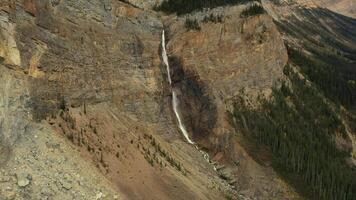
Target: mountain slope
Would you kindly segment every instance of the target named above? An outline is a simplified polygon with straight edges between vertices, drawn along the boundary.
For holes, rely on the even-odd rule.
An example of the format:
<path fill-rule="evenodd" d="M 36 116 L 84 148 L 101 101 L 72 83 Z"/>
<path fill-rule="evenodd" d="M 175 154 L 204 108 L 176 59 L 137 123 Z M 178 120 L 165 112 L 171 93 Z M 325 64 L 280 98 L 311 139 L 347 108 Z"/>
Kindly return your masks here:
<path fill-rule="evenodd" d="M 350 0 L 316 0 L 315 2 L 320 6 L 328 9 L 338 13 L 344 15 L 354 18 L 356 18 L 356 4 L 354 1 Z"/>
<path fill-rule="evenodd" d="M 259 92 L 268 94 L 273 85 L 283 76 L 282 70 L 287 61 L 287 53 L 280 36 L 270 17 L 266 15 L 257 16 L 246 19 L 239 17 L 246 5 L 238 5 L 225 8 L 218 8 L 205 12 L 205 11 L 194 13 L 189 16 L 183 16 L 175 20 L 167 20 L 166 24 L 170 31 L 168 46 L 174 70 L 173 82 L 181 89 L 181 98 L 183 102 L 181 108 L 193 140 L 209 152 L 214 161 L 225 165 L 225 172 L 235 180 L 234 186 L 242 193 L 253 198 L 276 198 L 280 199 L 299 196 L 269 167 L 259 164 L 249 156 L 235 137 L 234 130 L 230 125 L 226 116 L 226 108 L 229 108 L 241 88 L 246 88 L 249 95 L 256 97 Z M 186 29 L 185 24 L 188 17 L 199 22 L 201 29 L 197 31 Z M 222 15 L 223 23 L 204 22 L 205 17 Z"/>
<path fill-rule="evenodd" d="M 197 1 L 192 5 L 182 1 L 169 1 L 159 6 L 162 1 L 125 0 L 121 1 L 71 0 L 46 1 L 38 0 L 16 0 L 0 2 L 0 199 L 220 199 L 354 199 L 354 172 L 356 156 L 355 123 L 355 103 L 356 23 L 354 19 L 317 7 L 315 3 L 307 1 L 286 2 L 268 1 L 257 2 L 243 1 Z M 165 33 L 169 70 L 164 62 L 162 33 Z M 185 127 L 193 145 L 188 142 L 181 132 L 181 124 Z"/>
<path fill-rule="evenodd" d="M 251 108 L 242 95 L 232 114 L 236 127 L 247 135 L 252 145 L 265 145 L 275 156 L 273 163 L 276 169 L 300 191 L 310 199 L 354 199 L 356 194 L 355 171 L 355 111 L 355 82 L 356 78 L 355 63 L 355 27 L 355 20 L 321 8 L 294 8 L 288 5 L 265 3 L 268 10 L 275 18 L 288 48 L 289 64 L 285 67 L 286 83 L 280 88 L 276 86 L 271 99 L 262 100 L 259 108 Z M 345 25 L 352 29 L 344 29 Z"/>
<path fill-rule="evenodd" d="M 4 182 L 4 189 L 8 185 L 17 190 L 25 190 L 26 198 L 35 199 L 40 195 L 42 184 L 49 184 L 53 191 L 48 191 L 53 198 L 82 199 L 75 194 L 86 193 L 84 199 L 96 198 L 95 181 L 83 185 L 75 180 L 70 180 L 72 186 L 66 188 L 56 187 L 57 177 L 50 169 L 61 172 L 78 168 L 66 169 L 72 165 L 54 165 L 47 171 L 47 154 L 43 153 L 41 143 L 22 142 L 21 138 L 33 138 L 32 133 L 40 132 L 42 138 L 44 134 L 39 127 L 52 127 L 44 133 L 57 135 L 48 139 L 57 146 L 57 136 L 73 145 L 64 145 L 65 150 L 81 157 L 88 165 L 89 170 L 86 179 L 90 180 L 93 169 L 100 173 L 103 181 L 110 180 L 113 188 L 122 198 L 139 199 L 166 199 L 170 197 L 176 199 L 213 199 L 234 193 L 224 180 L 220 179 L 211 165 L 207 164 L 200 152 L 182 141 L 169 106 L 169 93 L 165 90 L 158 51 L 161 41 L 162 24 L 156 14 L 150 11 L 144 11 L 119 1 L 52 1 L 12 1 L 1 7 L 1 57 L 2 83 L 6 83 L 2 89 L 1 102 L 1 155 L 2 165 L 6 171 L 17 166 L 16 158 L 33 169 L 20 168 L 20 173 L 28 173 L 32 177 L 31 183 L 23 188 L 11 182 Z M 39 153 L 35 153 L 36 162 L 26 163 L 26 157 L 17 158 L 23 144 L 27 150 L 38 149 Z M 111 199 L 115 194 L 113 190 L 103 191 L 106 199 Z M 59 160 L 66 160 L 67 154 L 55 154 Z M 41 125 L 28 132 L 33 123 Z M 6 173 L 1 176 L 13 176 Z M 46 180 L 42 178 L 54 175 Z M 36 168 L 37 165 L 46 167 Z"/>

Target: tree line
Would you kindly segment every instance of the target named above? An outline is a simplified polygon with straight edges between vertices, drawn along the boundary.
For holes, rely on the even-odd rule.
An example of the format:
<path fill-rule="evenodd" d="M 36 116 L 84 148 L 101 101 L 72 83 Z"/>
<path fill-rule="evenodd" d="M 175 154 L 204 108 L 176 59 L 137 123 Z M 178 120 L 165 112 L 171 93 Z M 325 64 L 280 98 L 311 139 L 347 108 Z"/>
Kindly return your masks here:
<path fill-rule="evenodd" d="M 244 9 L 241 14 L 242 17 L 246 17 L 253 16 L 261 14 L 264 14 L 265 12 L 265 11 L 262 5 L 254 3 L 254 4 L 251 5 Z"/>
<path fill-rule="evenodd" d="M 251 1 L 249 0 L 167 0 L 163 2 L 161 2 L 163 3 L 154 9 L 159 10 L 168 13 L 175 13 L 179 15 L 184 14 L 190 13 L 196 10 L 200 10 L 206 8 L 214 8 L 216 7 L 229 5 L 240 4 L 245 3 Z"/>

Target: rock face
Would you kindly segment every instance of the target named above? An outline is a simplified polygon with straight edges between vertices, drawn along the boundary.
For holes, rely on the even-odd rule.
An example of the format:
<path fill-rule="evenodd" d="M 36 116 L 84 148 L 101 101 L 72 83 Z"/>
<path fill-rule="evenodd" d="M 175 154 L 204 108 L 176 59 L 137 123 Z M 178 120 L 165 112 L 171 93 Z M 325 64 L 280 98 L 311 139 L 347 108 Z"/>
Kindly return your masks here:
<path fill-rule="evenodd" d="M 150 11 L 147 12 L 120 1 L 95 1 L 62 0 L 60 1 L 20 0 L 1 5 L 1 39 L 1 66 L 0 107 L 1 166 L 5 172 L 2 177 L 16 176 L 8 173 L 13 167 L 22 172 L 31 174 L 32 180 L 29 184 L 25 179 L 8 181 L 1 186 L 1 194 L 7 198 L 39 199 L 44 198 L 63 199 L 113 199 L 117 192 L 119 198 L 128 199 L 216 199 L 225 195 L 238 195 L 225 181 L 221 180 L 211 165 L 207 164 L 200 152 L 190 145 L 183 143 L 170 108 L 170 94 L 165 85 L 159 50 L 161 34 L 163 26 L 156 14 Z M 70 144 L 62 144 L 65 137 Z M 113 183 L 108 187 L 107 178 Z M 27 191 L 20 192 L 21 188 L 16 187 L 23 187 Z M 44 192 L 40 188 L 48 188 Z"/>
<path fill-rule="evenodd" d="M 241 140 L 233 134 L 234 130 L 230 125 L 226 114 L 236 97 L 243 90 L 245 94 L 255 99 L 260 94 L 269 95 L 273 86 L 278 84 L 279 80 L 283 79 L 283 67 L 287 64 L 288 57 L 283 41 L 275 25 L 270 17 L 266 15 L 261 15 L 244 19 L 239 18 L 244 6 L 234 6 L 226 8 L 218 8 L 208 11 L 194 13 L 187 17 L 197 20 L 200 25 L 200 31 L 187 30 L 184 24 L 187 16 L 176 19 L 168 19 L 164 22 L 170 31 L 168 47 L 171 58 L 171 64 L 174 69 L 173 82 L 181 88 L 180 97 L 182 102 L 183 116 L 192 136 L 200 145 L 209 151 L 214 160 L 227 164 L 220 177 L 224 177 L 242 193 L 253 198 L 270 199 L 299 198 L 297 194 L 288 186 L 282 180 L 268 165 L 262 166 L 254 161 L 241 146 Z M 223 16 L 223 22 L 219 23 L 207 22 L 203 19 L 211 15 Z"/>
<path fill-rule="evenodd" d="M 203 89 L 202 93 L 210 95 L 210 99 L 214 99 L 214 104 L 219 107 L 217 112 L 222 111 L 218 116 L 219 126 L 224 119 L 226 108 L 228 101 L 233 99 L 243 88 L 250 95 L 257 96 L 259 92 L 268 93 L 272 87 L 283 75 L 282 70 L 287 61 L 287 54 L 282 40 L 275 26 L 270 17 L 264 15 L 247 19 L 240 19 L 239 14 L 242 10 L 241 6 L 227 8 L 224 12 L 224 23 L 201 23 L 201 31 L 187 31 L 183 26 L 183 19 L 171 25 L 171 39 L 169 43 L 169 48 L 174 56 L 181 58 L 183 69 L 189 78 L 194 77 Z M 219 130 L 214 130 L 215 135 L 221 135 L 225 133 L 221 126 Z M 210 124 L 208 123 L 199 123 L 202 124 Z M 216 11 L 218 15 L 220 11 Z"/>
<path fill-rule="evenodd" d="M 128 99 L 153 98 L 156 91 L 155 87 L 156 81 L 147 75 L 155 73 L 152 67 L 160 61 L 153 49 L 158 49 L 159 41 L 156 37 L 161 25 L 157 19 L 121 3 L 114 4 L 108 9 L 105 3 L 92 2 L 64 1 L 57 5 L 34 1 L 32 5 L 36 8 L 34 14 L 29 15 L 23 10 L 17 11 L 15 20 L 17 25 L 19 43 L 25 44 L 19 48 L 22 53 L 21 57 L 23 70 L 31 76 L 31 106 L 34 112 L 34 118 L 40 120 L 57 111 L 62 102 L 69 102 L 73 107 L 78 105 L 111 101 L 115 98 L 125 101 L 121 105 L 127 105 L 125 109 L 131 104 L 132 109 L 137 110 L 140 105 L 135 105 Z M 149 88 L 145 96 L 139 97 L 146 88 L 146 83 Z M 128 89 L 133 92 L 123 92 Z M 133 86 L 132 82 L 139 83 Z M 123 91 L 118 93 L 114 91 Z"/>
<path fill-rule="evenodd" d="M 21 73 L 15 71 L 11 71 L 4 67 L 5 64 L 10 68 L 17 68 L 21 63 L 19 50 L 17 49 L 16 38 L 15 24 L 9 20 L 9 16 L 6 10 L 10 8 L 3 6 L 4 10 L 0 10 L 0 80 L 2 84 L 0 86 L 0 150 L 0 163 L 5 160 L 8 154 L 9 146 L 13 145 L 18 137 L 24 133 L 27 124 L 30 117 L 29 113 L 30 109 L 27 108 L 26 103 L 29 98 L 29 92 L 26 86 L 28 81 L 26 76 Z"/>
<path fill-rule="evenodd" d="M 2 19 L 0 19 L 0 28 L 4 30 L 1 34 L 0 37 L 1 41 L 0 45 L 1 47 L 0 56 L 5 64 L 16 65 L 20 65 L 21 63 L 19 51 L 16 44 L 15 39 L 15 25 L 11 22 L 10 22 L 7 14 L 6 13 L 2 13 Z"/>
<path fill-rule="evenodd" d="M 239 17 L 245 5 L 222 7 L 206 11 L 200 11 L 188 16 L 166 16 L 162 18 L 151 9 L 161 0 L 142 1 L 138 0 L 117 1 L 77 0 L 15 0 L 0 4 L 0 169 L 0 197 L 32 199 L 203 199 L 220 199 L 224 197 L 236 199 L 299 199 L 299 195 L 285 183 L 269 165 L 268 160 L 260 165 L 244 149 L 242 139 L 235 135 L 226 114 L 238 94 L 243 91 L 254 100 L 260 94 L 268 96 L 273 86 L 283 79 L 283 68 L 289 59 L 282 39 L 272 18 L 266 14 L 244 18 Z M 160 53 L 161 33 L 163 29 L 167 31 L 172 80 L 178 94 L 183 121 L 192 137 L 202 149 L 208 152 L 214 161 L 221 165 L 217 171 L 203 157 L 200 151 L 185 142 L 178 128 L 171 104 L 171 94 L 165 67 L 161 62 Z M 201 27 L 200 31 L 187 30 L 184 25 L 186 17 L 197 19 Z M 223 16 L 223 22 L 213 23 L 203 19 L 211 14 Z"/>
<path fill-rule="evenodd" d="M 147 9 L 145 10 L 150 9 L 151 9 L 158 5 L 159 5 L 164 1 L 162 0 L 144 0 L 146 1 L 138 0 L 125 0 L 123 1 L 131 4 L 140 8 Z"/>
<path fill-rule="evenodd" d="M 25 133 L 28 124 L 30 119 L 31 119 L 30 110 L 27 106 L 27 103 L 29 99 L 29 91 L 27 88 L 27 77 L 22 74 L 18 72 L 15 72 L 4 67 L 4 65 L 0 64 L 0 80 L 2 84 L 0 86 L 0 94 L 1 92 L 0 101 L 0 165 L 4 163 L 8 158 L 10 152 L 11 146 L 15 144 L 16 140 Z"/>

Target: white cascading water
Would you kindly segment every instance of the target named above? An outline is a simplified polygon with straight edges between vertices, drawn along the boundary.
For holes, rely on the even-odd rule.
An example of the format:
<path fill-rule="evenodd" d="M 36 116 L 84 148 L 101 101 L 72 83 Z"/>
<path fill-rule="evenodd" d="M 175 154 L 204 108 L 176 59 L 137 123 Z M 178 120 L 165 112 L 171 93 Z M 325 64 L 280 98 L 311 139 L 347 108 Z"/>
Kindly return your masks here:
<path fill-rule="evenodd" d="M 185 128 L 183 124 L 179 114 L 178 111 L 178 99 L 176 93 L 173 89 L 172 87 L 172 101 L 173 109 L 178 121 L 179 127 L 187 141 L 191 144 L 195 144 L 194 143 L 189 137 L 188 133 Z"/>
<path fill-rule="evenodd" d="M 168 58 L 165 45 L 166 45 L 165 42 L 165 33 L 163 29 L 162 34 L 162 57 L 163 61 L 166 66 L 168 79 L 170 85 L 173 86 L 171 85 L 172 83 L 170 73 L 170 69 L 169 65 Z"/>
<path fill-rule="evenodd" d="M 190 139 L 187 131 L 182 122 L 179 112 L 179 107 L 178 109 L 179 103 L 179 99 L 178 101 L 177 95 L 172 86 L 172 83 L 170 75 L 170 69 L 169 65 L 168 58 L 165 45 L 165 33 L 163 29 L 162 34 L 162 58 L 165 65 L 166 65 L 167 71 L 168 80 L 171 86 L 172 90 L 172 102 L 173 110 L 176 116 L 178 123 L 180 129 L 186 139 L 190 144 L 194 144 L 194 142 Z"/>
<path fill-rule="evenodd" d="M 175 91 L 172 85 L 170 70 L 167 53 L 166 50 L 165 37 L 165 33 L 163 29 L 162 34 L 162 58 L 165 65 L 166 65 L 168 80 L 171 87 L 172 95 L 172 104 L 173 110 L 176 116 L 178 123 L 180 129 L 188 143 L 193 144 L 197 150 L 198 150 L 202 153 L 205 160 L 207 160 L 208 163 L 211 163 L 209 156 L 207 153 L 199 149 L 199 148 L 189 137 L 189 135 L 181 119 L 179 112 L 179 100 Z M 213 167 L 216 172 L 216 168 L 214 165 Z"/>

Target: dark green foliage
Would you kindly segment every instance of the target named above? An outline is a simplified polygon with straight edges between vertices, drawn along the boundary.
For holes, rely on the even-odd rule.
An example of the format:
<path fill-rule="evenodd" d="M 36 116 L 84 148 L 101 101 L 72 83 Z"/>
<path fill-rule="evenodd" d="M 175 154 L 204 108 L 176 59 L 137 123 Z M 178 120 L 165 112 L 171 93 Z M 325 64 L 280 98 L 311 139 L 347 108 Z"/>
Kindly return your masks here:
<path fill-rule="evenodd" d="M 149 155 L 145 155 L 144 157 L 149 164 L 153 167 L 154 165 L 154 161 Z"/>
<path fill-rule="evenodd" d="M 203 20 L 204 23 L 210 22 L 217 23 L 222 23 L 223 21 L 223 15 L 218 15 L 210 14 L 209 16 L 205 16 Z"/>
<path fill-rule="evenodd" d="M 226 200 L 233 200 L 234 198 L 233 197 L 229 195 L 225 195 Z"/>
<path fill-rule="evenodd" d="M 86 101 L 84 99 L 84 112 L 85 116 L 87 112 L 86 105 Z"/>
<path fill-rule="evenodd" d="M 242 11 L 241 16 L 242 17 L 246 17 L 253 16 L 261 14 L 264 14 L 265 12 L 264 8 L 262 8 L 264 7 L 258 4 L 253 4 L 249 6 Z"/>
<path fill-rule="evenodd" d="M 188 172 L 180 162 L 175 160 L 168 152 L 164 150 L 156 139 L 151 135 L 145 133 L 144 135 L 144 139 L 147 140 L 153 149 L 150 150 L 150 147 L 146 148 L 142 145 L 142 149 L 145 153 L 144 157 L 151 166 L 153 167 L 155 163 L 161 167 L 161 168 L 167 164 L 163 163 L 163 159 L 165 159 L 171 166 L 179 171 L 185 176 L 186 176 Z M 159 157 L 160 155 L 161 159 Z"/>
<path fill-rule="evenodd" d="M 198 21 L 195 19 L 186 18 L 185 25 L 185 27 L 189 30 L 195 30 L 200 31 L 201 29 L 201 28 Z"/>
<path fill-rule="evenodd" d="M 59 104 L 59 109 L 63 111 L 67 110 L 66 109 L 66 102 L 63 96 L 62 98 L 61 96 Z"/>
<path fill-rule="evenodd" d="M 249 0 L 165 0 L 160 6 L 156 7 L 156 10 L 160 10 L 165 12 L 168 13 L 176 13 L 179 15 L 189 13 L 196 10 L 200 10 L 204 8 L 213 8 L 221 6 L 239 4 L 245 3 L 251 1 Z"/>
<path fill-rule="evenodd" d="M 315 59 L 311 57 L 306 56 L 302 53 L 292 48 L 288 48 L 288 54 L 291 61 L 301 67 L 302 73 L 308 76 L 309 79 L 313 82 L 324 92 L 326 96 L 338 103 L 340 103 L 347 107 L 354 106 L 356 102 L 356 85 L 351 81 L 356 79 L 356 75 L 355 71 L 347 71 L 348 66 L 347 66 L 341 61 L 334 57 L 329 57 L 325 55 L 318 54 L 318 52 L 314 52 L 316 57 L 320 59 Z"/>
<path fill-rule="evenodd" d="M 345 164 L 345 159 L 351 152 L 345 152 L 336 148 L 332 138 L 335 133 L 345 133 L 344 127 L 337 115 L 324 100 L 317 90 L 312 86 L 307 86 L 306 80 L 301 80 L 298 75 L 287 66 L 285 72 L 292 82 L 291 87 L 283 84 L 281 88 L 273 90 L 272 100 L 261 99 L 261 107 L 257 109 L 252 109 L 248 107 L 242 98 L 235 106 L 234 112 L 229 114 L 236 119 L 236 128 L 242 131 L 246 137 L 257 147 L 263 145 L 267 146 L 274 155 L 273 164 L 280 172 L 288 178 L 293 177 L 292 183 L 303 187 L 299 187 L 306 195 L 312 199 L 332 200 L 333 199 L 352 200 L 356 199 L 356 173 Z"/>
<path fill-rule="evenodd" d="M 120 1 L 130 5 L 136 8 L 139 8 L 137 6 L 129 2 L 129 0 L 118 0 Z"/>

